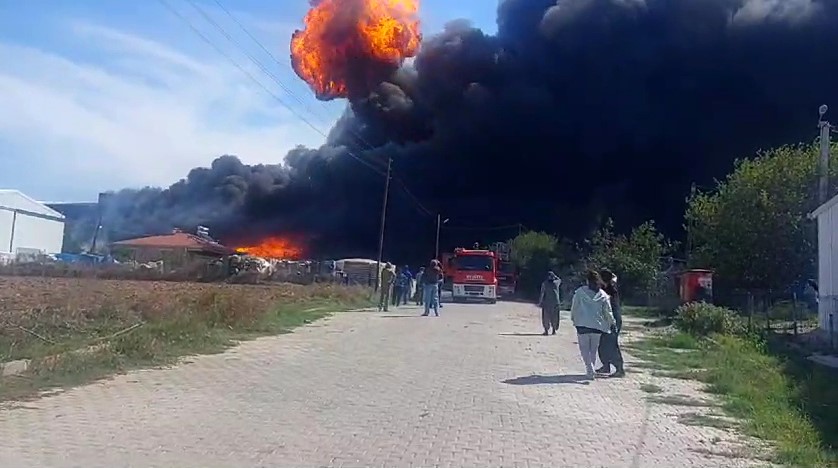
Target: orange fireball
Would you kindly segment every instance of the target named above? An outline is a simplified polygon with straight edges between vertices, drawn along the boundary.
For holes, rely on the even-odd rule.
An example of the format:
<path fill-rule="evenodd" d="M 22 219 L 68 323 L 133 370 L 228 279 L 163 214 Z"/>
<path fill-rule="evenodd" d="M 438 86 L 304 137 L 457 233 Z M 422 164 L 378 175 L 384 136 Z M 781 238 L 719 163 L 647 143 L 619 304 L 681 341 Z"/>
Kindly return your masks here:
<path fill-rule="evenodd" d="M 260 242 L 254 245 L 238 247 L 235 249 L 237 253 L 251 255 L 264 258 L 283 260 L 296 260 L 301 258 L 303 254 L 303 248 L 296 244 L 291 240 L 287 238 L 278 236 L 273 236 L 264 239 Z"/>
<path fill-rule="evenodd" d="M 291 42 L 291 55 L 293 68 L 298 75 L 311 86 L 318 99 L 327 100 L 368 92 L 372 87 L 385 80 L 399 67 L 405 58 L 415 56 L 418 51 L 421 39 L 418 16 L 419 0 L 321 0 L 313 6 L 304 19 L 305 28 L 293 34 Z"/>

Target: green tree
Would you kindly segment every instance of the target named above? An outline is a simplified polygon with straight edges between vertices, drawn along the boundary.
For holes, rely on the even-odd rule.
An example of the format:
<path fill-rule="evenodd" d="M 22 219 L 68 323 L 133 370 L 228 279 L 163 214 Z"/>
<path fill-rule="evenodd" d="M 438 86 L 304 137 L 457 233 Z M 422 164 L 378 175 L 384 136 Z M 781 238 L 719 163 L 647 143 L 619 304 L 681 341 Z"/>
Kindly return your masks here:
<path fill-rule="evenodd" d="M 693 191 L 688 199 L 685 220 L 688 233 L 689 262 L 691 266 L 713 269 L 721 282 L 730 287 L 753 289 L 783 289 L 796 280 L 815 275 L 817 240 L 816 225 L 807 215 L 817 207 L 817 170 L 819 155 L 818 144 L 780 147 L 760 154 L 755 158 L 736 161 L 734 171 L 711 192 Z M 836 157 L 832 157 L 831 175 L 835 174 Z"/>
<path fill-rule="evenodd" d="M 513 262 L 520 272 L 518 283 L 519 292 L 530 297 L 538 293 L 540 285 L 547 271 L 557 266 L 559 262 L 557 257 L 558 249 L 561 243 L 555 236 L 542 232 L 531 231 L 520 234 L 510 241 L 511 255 Z"/>
<path fill-rule="evenodd" d="M 601 269 L 608 268 L 617 275 L 621 286 L 621 292 L 625 295 L 637 295 L 647 293 L 655 284 L 660 267 L 661 258 L 671 254 L 675 248 L 675 244 L 670 241 L 658 231 L 653 221 L 648 221 L 633 229 L 628 236 L 616 234 L 613 229 L 613 221 L 609 219 L 601 229 L 595 233 L 590 241 L 590 252 L 587 261 L 589 268 Z"/>

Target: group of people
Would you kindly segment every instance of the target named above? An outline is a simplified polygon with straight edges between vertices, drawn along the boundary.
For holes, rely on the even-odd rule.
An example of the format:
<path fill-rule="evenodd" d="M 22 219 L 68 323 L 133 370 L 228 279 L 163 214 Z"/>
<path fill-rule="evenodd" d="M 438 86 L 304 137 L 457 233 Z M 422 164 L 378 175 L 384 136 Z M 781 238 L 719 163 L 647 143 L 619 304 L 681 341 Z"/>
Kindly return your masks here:
<path fill-rule="evenodd" d="M 589 379 L 594 379 L 597 374 L 608 374 L 612 377 L 625 377 L 624 364 L 619 344 L 619 335 L 622 328 L 621 307 L 616 275 L 607 269 L 600 272 L 590 270 L 586 273 L 585 284 L 574 290 L 571 306 L 571 320 L 576 330 L 580 353 Z M 387 262 L 381 273 L 379 311 L 388 311 L 390 306 L 406 305 L 411 295 L 416 305 L 424 305 L 424 316 L 429 316 L 431 311 L 438 317 L 441 305 L 441 291 L 444 278 L 440 262 L 434 258 L 427 267 L 421 267 L 414 277 L 408 266 L 398 268 Z M 560 322 L 561 297 L 560 293 L 561 279 L 551 270 L 542 284 L 538 304 L 541 309 L 544 335 L 557 334 Z M 597 356 L 602 364 L 600 368 L 595 368 Z"/>
<path fill-rule="evenodd" d="M 379 311 L 389 311 L 389 305 L 397 306 L 406 305 L 411 296 L 416 305 L 424 305 L 424 311 L 423 316 L 429 316 L 432 310 L 435 316 L 439 316 L 439 309 L 442 308 L 441 297 L 442 286 L 444 278 L 440 262 L 434 258 L 427 267 L 421 267 L 415 276 L 411 272 L 408 265 L 397 269 L 392 263 L 386 263 L 381 273 Z"/>
<path fill-rule="evenodd" d="M 622 328 L 621 306 L 616 276 L 609 270 L 598 271 L 590 270 L 586 274 L 585 283 L 574 291 L 571 304 L 571 320 L 576 330 L 580 353 L 589 379 L 594 379 L 597 374 L 608 374 L 612 377 L 625 377 L 623 357 L 619 345 L 619 335 Z M 560 293 L 561 279 L 552 271 L 547 273 L 547 277 L 542 284 L 538 304 L 541 308 L 544 335 L 556 334 L 560 320 Z M 598 356 L 602 365 L 599 369 L 594 367 Z M 613 366 L 614 372 L 610 373 Z"/>

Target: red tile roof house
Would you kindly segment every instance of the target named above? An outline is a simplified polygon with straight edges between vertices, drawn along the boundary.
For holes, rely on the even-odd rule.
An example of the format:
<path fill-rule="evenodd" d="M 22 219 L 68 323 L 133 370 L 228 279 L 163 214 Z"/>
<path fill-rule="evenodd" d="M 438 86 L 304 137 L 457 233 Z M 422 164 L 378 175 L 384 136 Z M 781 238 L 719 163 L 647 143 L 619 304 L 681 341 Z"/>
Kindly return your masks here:
<path fill-rule="evenodd" d="M 197 235 L 176 231 L 170 234 L 145 237 L 119 241 L 111 244 L 111 250 L 115 253 L 122 253 L 119 258 L 128 258 L 139 263 L 155 262 L 163 260 L 165 269 L 168 270 L 189 264 L 198 261 L 207 261 L 223 257 L 235 253 L 235 250 L 203 237 Z"/>

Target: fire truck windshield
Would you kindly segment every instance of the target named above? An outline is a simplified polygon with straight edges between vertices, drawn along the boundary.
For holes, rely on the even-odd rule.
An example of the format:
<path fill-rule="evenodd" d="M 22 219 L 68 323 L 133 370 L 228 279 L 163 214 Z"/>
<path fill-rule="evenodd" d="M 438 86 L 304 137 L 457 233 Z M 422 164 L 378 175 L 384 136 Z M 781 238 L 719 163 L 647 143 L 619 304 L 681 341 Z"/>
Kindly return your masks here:
<path fill-rule="evenodd" d="M 453 260 L 453 266 L 456 270 L 465 271 L 493 271 L 494 260 L 492 257 L 484 256 L 456 256 Z"/>

